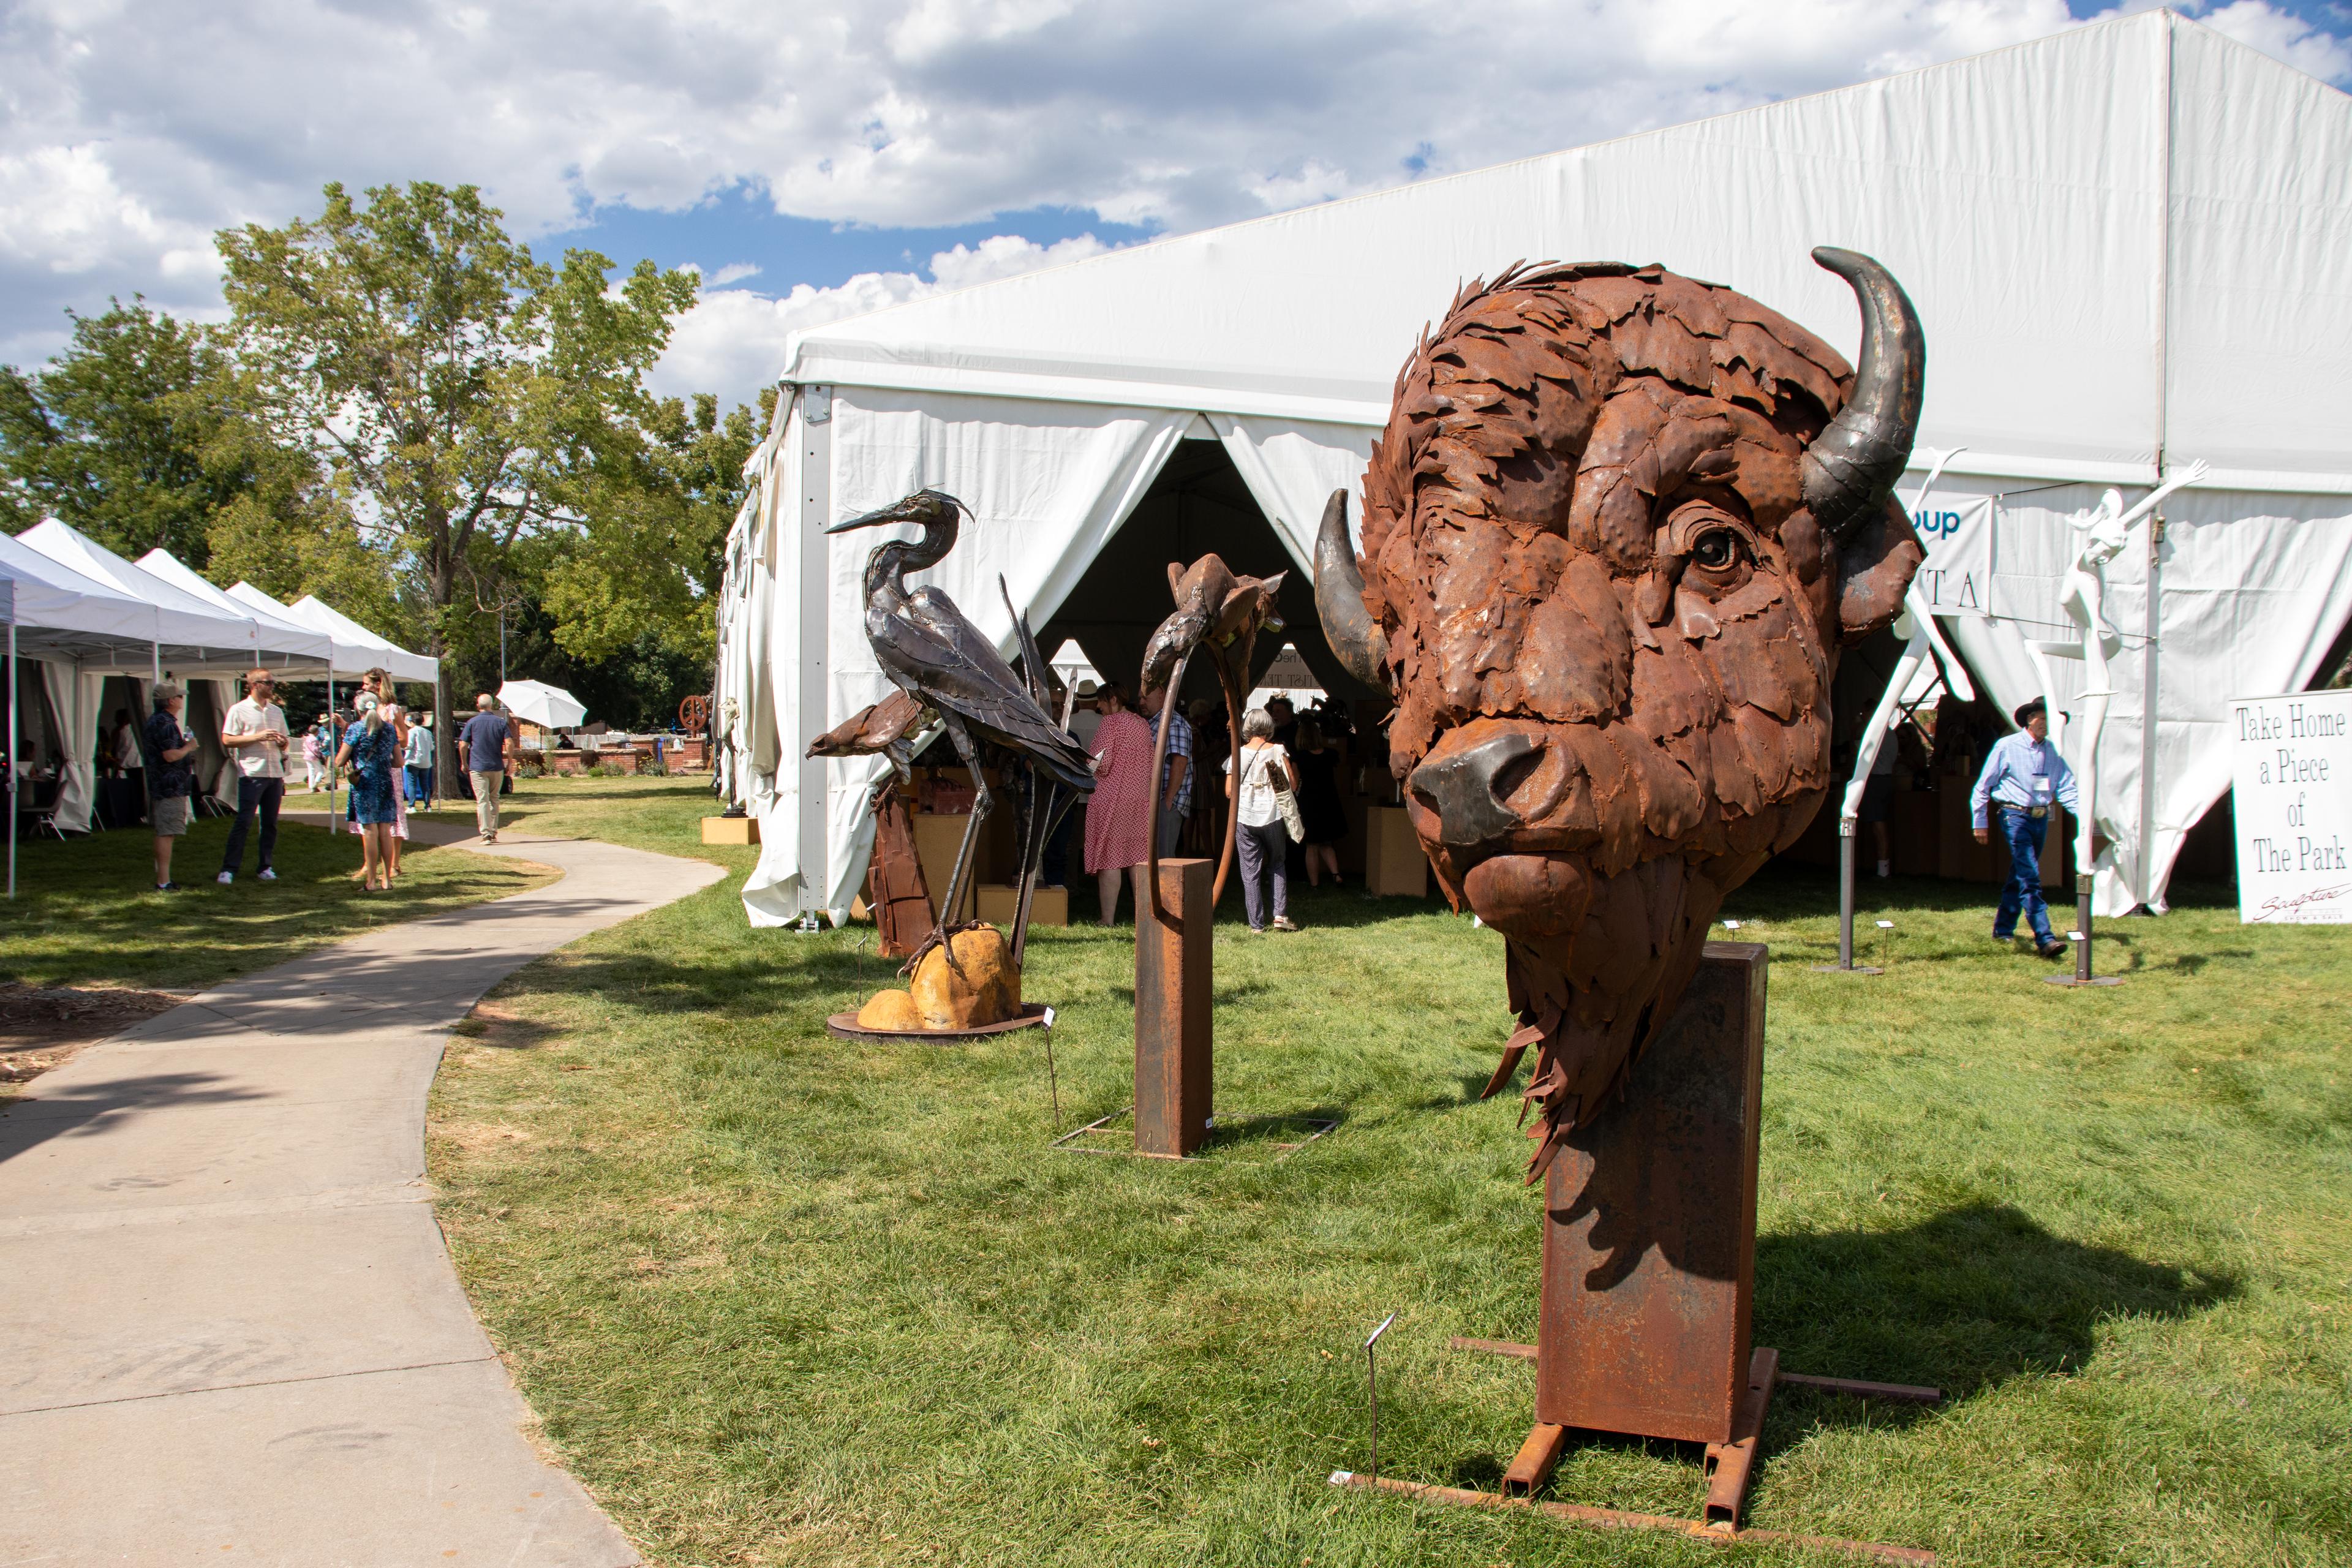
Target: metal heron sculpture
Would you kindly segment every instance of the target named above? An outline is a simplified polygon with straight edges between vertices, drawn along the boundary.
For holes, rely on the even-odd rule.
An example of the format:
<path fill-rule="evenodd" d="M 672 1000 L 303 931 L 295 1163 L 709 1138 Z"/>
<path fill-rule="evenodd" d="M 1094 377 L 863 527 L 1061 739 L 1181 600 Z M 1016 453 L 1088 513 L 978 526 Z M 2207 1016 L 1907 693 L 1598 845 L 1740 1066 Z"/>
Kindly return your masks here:
<path fill-rule="evenodd" d="M 951 551 L 967 508 L 954 497 L 927 488 L 889 506 L 831 525 L 828 534 L 908 522 L 922 528 L 919 540 L 886 542 L 870 553 L 863 575 L 866 633 L 881 669 L 916 703 L 938 716 L 975 784 L 975 802 L 941 907 L 942 919 L 931 940 L 945 941 L 964 890 L 981 826 L 994 805 L 979 749 L 984 742 L 1011 752 L 1029 768 L 1034 786 L 1024 841 L 1021 892 L 1013 942 L 1013 963 L 1021 963 L 1035 867 L 1060 808 L 1094 789 L 1091 758 L 1084 747 L 1055 721 L 1045 705 L 1042 662 L 1025 620 L 1015 616 L 1030 676 L 1019 675 L 944 592 L 928 585 L 908 589 L 905 574 L 934 566 Z"/>

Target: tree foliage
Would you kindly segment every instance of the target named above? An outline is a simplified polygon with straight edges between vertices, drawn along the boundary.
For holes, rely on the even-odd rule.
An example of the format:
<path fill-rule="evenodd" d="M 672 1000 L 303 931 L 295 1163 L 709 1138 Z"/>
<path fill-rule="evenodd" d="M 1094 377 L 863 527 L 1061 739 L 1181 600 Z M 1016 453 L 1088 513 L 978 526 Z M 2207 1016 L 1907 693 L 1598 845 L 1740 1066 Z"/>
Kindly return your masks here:
<path fill-rule="evenodd" d="M 237 356 L 256 409 L 283 441 L 316 452 L 405 568 L 425 611 L 429 651 L 444 651 L 460 617 L 478 616 L 483 584 L 502 594 L 516 579 L 509 558 L 520 542 L 543 532 L 584 533 L 594 500 L 644 467 L 657 406 L 642 380 L 667 344 L 672 319 L 693 304 L 696 277 L 641 261 L 615 286 L 606 282 L 613 263 L 591 250 L 569 250 L 560 270 L 535 261 L 473 187 L 419 184 L 368 190 L 364 205 L 330 184 L 321 216 L 272 229 L 252 225 L 218 235 Z"/>
<path fill-rule="evenodd" d="M 152 309 L 136 297 L 94 316 L 75 316 L 68 345 L 37 374 L 0 365 L 0 511 L 13 532 L 53 514 L 120 553 L 135 557 L 160 546 L 197 570 L 205 570 L 222 541 L 282 534 L 308 535 L 341 545 L 339 579 L 373 577 L 381 598 L 383 564 L 354 556 L 349 515 L 305 454 L 278 446 L 240 407 L 234 366 L 211 331 Z"/>

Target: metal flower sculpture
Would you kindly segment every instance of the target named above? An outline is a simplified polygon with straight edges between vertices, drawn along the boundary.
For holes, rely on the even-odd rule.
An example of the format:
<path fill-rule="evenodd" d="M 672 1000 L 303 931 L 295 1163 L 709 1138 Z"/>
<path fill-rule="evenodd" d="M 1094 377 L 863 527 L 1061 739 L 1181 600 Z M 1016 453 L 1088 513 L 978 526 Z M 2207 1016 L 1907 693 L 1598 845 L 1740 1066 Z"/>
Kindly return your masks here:
<path fill-rule="evenodd" d="M 1275 597 L 1287 573 L 1262 578 L 1235 575 L 1215 553 L 1209 553 L 1187 568 L 1171 562 L 1167 573 L 1177 608 L 1149 638 L 1138 690 L 1148 692 L 1167 685 L 1171 704 L 1177 700 L 1192 655 L 1206 647 L 1226 702 L 1230 735 L 1238 735 L 1256 637 L 1261 630 L 1282 625 L 1275 611 Z M 1147 820 L 1157 824 L 1165 773 L 1169 727 L 1163 721 L 1157 725 Z M 1228 810 L 1226 832 L 1211 900 L 1212 909 L 1222 897 L 1235 856 L 1237 815 Z M 1160 885 L 1158 834 L 1153 832 L 1147 879 L 1155 912 L 1164 921 L 1170 918 L 1162 903 Z"/>
<path fill-rule="evenodd" d="M 1499 1089 L 1528 1045 L 1539 1051 L 1526 1096 L 1542 1109 L 1531 1182 L 1622 1084 L 1632 1060 L 1678 1005 L 1723 899 L 1803 831 L 1830 789 L 1831 687 L 1840 648 L 1892 621 L 1923 553 L 1890 489 L 1905 468 L 1919 417 L 1925 356 L 1919 321 L 1896 281 L 1870 258 L 1824 247 L 1813 258 L 1853 287 L 1864 324 L 1858 371 L 1813 334 L 1743 295 L 1651 267 L 1603 264 L 1516 268 L 1466 289 L 1406 363 L 1365 480 L 1361 557 L 1348 544 L 1344 491 L 1332 498 L 1318 548 L 1317 605 L 1333 650 L 1358 676 L 1395 694 L 1389 746 L 1412 821 L 1447 894 L 1506 937 L 1508 999 L 1521 1022 L 1486 1092 Z"/>

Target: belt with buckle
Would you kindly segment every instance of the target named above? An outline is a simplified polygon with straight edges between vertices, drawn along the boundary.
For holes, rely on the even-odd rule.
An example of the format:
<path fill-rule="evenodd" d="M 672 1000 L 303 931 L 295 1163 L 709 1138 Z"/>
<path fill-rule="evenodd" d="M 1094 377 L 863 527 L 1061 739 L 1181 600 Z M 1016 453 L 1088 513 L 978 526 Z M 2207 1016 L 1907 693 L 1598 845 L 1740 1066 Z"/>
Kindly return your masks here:
<path fill-rule="evenodd" d="M 1995 806 L 2000 811 L 2023 815 L 2032 819 L 2045 819 L 2049 814 L 2049 808 L 2045 806 L 2022 806 L 2004 802 L 1995 802 Z"/>

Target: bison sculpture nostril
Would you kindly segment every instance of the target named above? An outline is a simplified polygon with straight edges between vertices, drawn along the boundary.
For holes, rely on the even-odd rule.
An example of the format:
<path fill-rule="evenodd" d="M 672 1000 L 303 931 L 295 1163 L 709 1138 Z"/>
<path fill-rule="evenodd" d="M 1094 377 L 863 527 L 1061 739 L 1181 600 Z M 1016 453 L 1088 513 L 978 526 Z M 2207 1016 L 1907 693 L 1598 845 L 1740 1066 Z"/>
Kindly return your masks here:
<path fill-rule="evenodd" d="M 1537 755 L 1542 743 L 1519 731 L 1507 731 L 1442 757 L 1432 758 L 1412 772 L 1408 781 L 1412 789 L 1429 803 L 1440 818 L 1442 843 L 1460 848 L 1480 845 L 1519 827 L 1521 819 L 1502 798 L 1508 791 L 1498 787 L 1514 764 Z"/>

